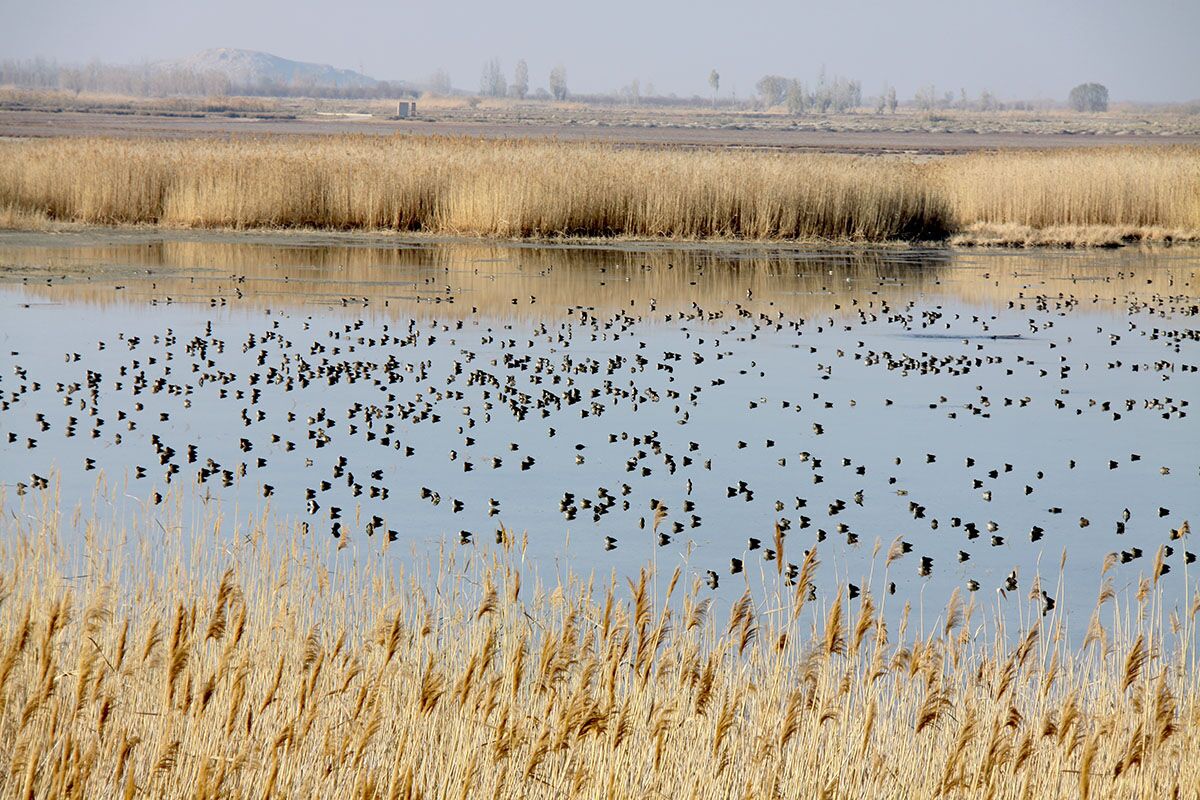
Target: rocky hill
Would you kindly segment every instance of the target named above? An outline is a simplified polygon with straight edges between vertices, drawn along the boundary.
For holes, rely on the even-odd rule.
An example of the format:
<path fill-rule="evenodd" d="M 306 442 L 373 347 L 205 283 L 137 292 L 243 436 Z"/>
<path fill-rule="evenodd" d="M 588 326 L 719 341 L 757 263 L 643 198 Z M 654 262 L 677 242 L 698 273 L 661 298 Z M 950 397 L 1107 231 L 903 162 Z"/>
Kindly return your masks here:
<path fill-rule="evenodd" d="M 317 63 L 294 61 L 263 52 L 230 48 L 215 48 L 202 51 L 184 59 L 162 66 L 194 72 L 198 74 L 217 73 L 225 75 L 234 86 L 253 86 L 270 84 L 297 87 L 332 88 L 368 88 L 376 86 L 379 81 L 355 71 Z"/>

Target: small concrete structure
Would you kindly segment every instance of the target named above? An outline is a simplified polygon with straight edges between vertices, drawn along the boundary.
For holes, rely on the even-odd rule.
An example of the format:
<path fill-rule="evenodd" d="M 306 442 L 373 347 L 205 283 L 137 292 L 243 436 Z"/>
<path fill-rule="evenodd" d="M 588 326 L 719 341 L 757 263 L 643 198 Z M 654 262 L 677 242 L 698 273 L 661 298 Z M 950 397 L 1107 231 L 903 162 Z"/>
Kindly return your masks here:
<path fill-rule="evenodd" d="M 397 105 L 396 118 L 403 119 L 416 116 L 417 105 L 415 100 L 398 100 Z"/>

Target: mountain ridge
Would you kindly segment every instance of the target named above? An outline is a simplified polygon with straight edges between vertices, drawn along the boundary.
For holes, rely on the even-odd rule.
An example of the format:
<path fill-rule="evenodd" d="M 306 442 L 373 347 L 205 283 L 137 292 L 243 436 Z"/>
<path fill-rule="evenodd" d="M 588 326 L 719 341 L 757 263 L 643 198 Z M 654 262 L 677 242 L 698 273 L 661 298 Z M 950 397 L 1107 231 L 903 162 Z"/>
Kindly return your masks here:
<path fill-rule="evenodd" d="M 288 86 L 310 86 L 320 88 L 371 88 L 379 85 L 380 81 L 353 70 L 337 68 L 331 65 L 292 60 L 262 51 L 220 47 L 207 49 L 182 59 L 163 63 L 161 66 L 198 73 L 218 73 L 227 77 L 231 84 L 242 86 L 273 84 Z"/>

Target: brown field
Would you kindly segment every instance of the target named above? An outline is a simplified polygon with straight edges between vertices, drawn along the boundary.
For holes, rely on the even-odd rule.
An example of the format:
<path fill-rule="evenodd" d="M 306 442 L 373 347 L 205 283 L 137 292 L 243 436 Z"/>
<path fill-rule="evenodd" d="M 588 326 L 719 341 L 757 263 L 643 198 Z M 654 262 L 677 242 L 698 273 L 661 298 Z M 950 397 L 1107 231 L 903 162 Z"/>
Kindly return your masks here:
<path fill-rule="evenodd" d="M 384 100 L 326 100 L 306 98 L 135 98 L 105 95 L 32 92 L 0 88 L 0 137 L 108 136 L 166 138 L 223 137 L 231 135 L 324 135 L 357 133 L 374 135 L 465 136 L 493 139 L 535 138 L 569 142 L 604 142 L 623 146 L 764 149 L 879 154 L 931 155 L 1020 148 L 1058 149 L 1085 146 L 1200 145 L 1200 115 L 1167 110 L 1117 109 L 1104 114 L 1081 114 L 1055 110 L 988 112 L 949 110 L 929 112 L 901 109 L 898 114 L 850 113 L 790 117 L 778 110 L 760 111 L 697 107 L 667 107 L 488 100 L 471 104 L 464 98 L 421 98 L 417 120 L 389 120 L 395 104 Z"/>
<path fill-rule="evenodd" d="M 699 581 L 685 571 L 623 583 L 581 574 L 541 585 L 512 533 L 495 550 L 449 549 L 403 576 L 374 541 L 338 544 L 267 516 L 240 525 L 186 516 L 178 494 L 117 524 L 89 516 L 83 551 L 58 539 L 67 519 L 49 491 L 4 507 L 0 560 L 0 733 L 6 743 L 0 795 L 20 798 L 546 797 L 1031 798 L 1190 797 L 1200 779 L 1200 693 L 1196 684 L 1194 628 L 1199 599 L 1182 611 L 1162 607 L 1166 578 L 1146 577 L 1118 597 L 1106 581 L 1090 623 L 1069 634 L 1065 618 L 1022 600 L 1019 618 L 1006 620 L 955 596 L 925 631 L 867 586 L 854 601 L 832 591 L 808 601 L 817 552 L 807 556 L 794 587 L 770 572 L 727 611 L 714 612 Z M 884 584 L 900 549 L 876 544 L 877 570 Z"/>
<path fill-rule="evenodd" d="M 0 223 L 22 228 L 61 222 L 110 225 L 137 224 L 199 228 L 292 228 L 408 232 L 505 238 L 586 237 L 679 240 L 748 240 L 861 242 L 955 240 L 960 243 L 1118 244 L 1127 241 L 1170 241 L 1200 239 L 1200 148 L 1081 149 L 964 155 L 923 162 L 822 154 L 622 149 L 614 146 L 521 141 L 498 144 L 480 139 L 345 137 L 165 141 L 78 139 L 0 141 Z"/>
<path fill-rule="evenodd" d="M 749 127 L 735 123 L 714 127 L 692 124 L 675 126 L 541 120 L 513 121 L 466 119 L 420 119 L 399 121 L 329 117 L 278 118 L 250 116 L 234 118 L 218 115 L 174 116 L 71 112 L 55 113 L 0 110 L 0 137 L 30 137 L 211 138 L 247 135 L 343 135 L 347 134 L 470 137 L 499 140 L 532 138 L 565 142 L 607 143 L 632 147 L 664 147 L 757 149 L 862 154 L 940 155 L 993 150 L 1176 145 L 1200 145 L 1200 133 L 1133 134 L 1073 133 L 1058 131 L 980 131 L 946 130 L 937 126 L 899 130 L 846 129 L 816 125 L 809 127 Z"/>

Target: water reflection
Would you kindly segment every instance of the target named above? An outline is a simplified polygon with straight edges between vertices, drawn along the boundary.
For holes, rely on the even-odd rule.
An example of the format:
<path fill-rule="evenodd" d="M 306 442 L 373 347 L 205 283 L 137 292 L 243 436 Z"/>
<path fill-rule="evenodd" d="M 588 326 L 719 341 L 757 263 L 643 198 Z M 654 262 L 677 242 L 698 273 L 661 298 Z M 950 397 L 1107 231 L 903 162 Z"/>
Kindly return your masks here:
<path fill-rule="evenodd" d="M 780 310 L 791 313 L 827 309 L 830 297 L 847 301 L 857 289 L 888 291 L 901 283 L 915 288 L 937 280 L 935 270 L 949 262 L 945 251 L 877 251 L 849 250 L 818 253 L 735 249 L 652 250 L 445 243 L 395 245 L 224 241 L 163 240 L 48 246 L 44 238 L 35 245 L 5 247 L 0 262 L 9 267 L 8 281 L 26 277 L 40 283 L 48 271 L 63 270 L 46 289 L 46 296 L 104 304 L 126 300 L 188 303 L 239 300 L 262 304 L 296 302 L 317 306 L 361 303 L 379 311 L 452 316 L 480 313 L 526 318 L 542 316 L 544 309 L 585 304 L 599 311 L 634 308 L 654 299 L 663 307 L 722 304 L 770 295 Z"/>

